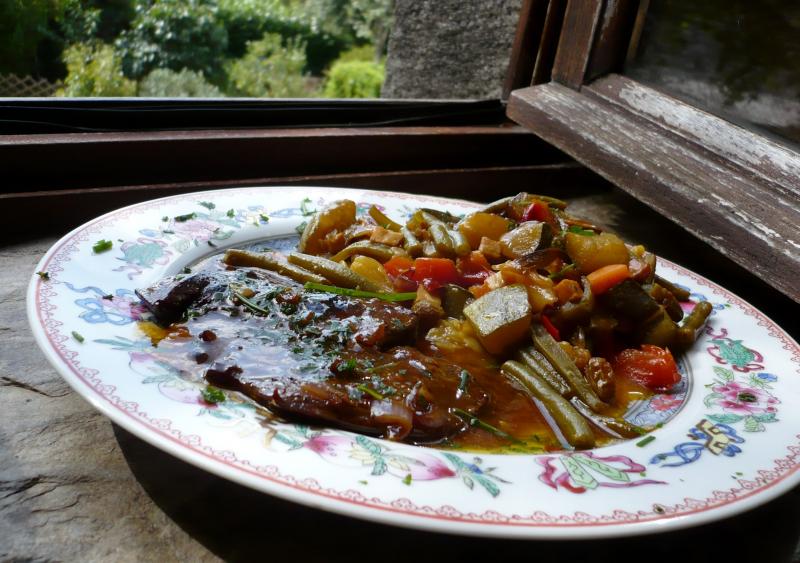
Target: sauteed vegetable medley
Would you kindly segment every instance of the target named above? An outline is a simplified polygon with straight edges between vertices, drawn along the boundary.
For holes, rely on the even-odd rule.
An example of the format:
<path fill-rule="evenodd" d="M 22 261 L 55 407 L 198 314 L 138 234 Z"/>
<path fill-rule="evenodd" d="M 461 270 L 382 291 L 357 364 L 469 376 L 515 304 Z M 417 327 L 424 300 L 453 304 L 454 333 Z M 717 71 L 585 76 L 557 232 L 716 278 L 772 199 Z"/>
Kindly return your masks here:
<path fill-rule="evenodd" d="M 692 345 L 711 311 L 710 303 L 698 302 L 685 318 L 682 305 L 689 293 L 656 275 L 656 256 L 568 213 L 565 201 L 521 192 L 462 217 L 434 209 L 419 208 L 403 223 L 374 206 L 359 218 L 354 201 L 340 200 L 315 213 L 304 229 L 296 251 L 288 254 L 229 249 L 219 262 L 191 275 L 165 280 L 138 293 L 163 326 L 171 326 L 158 346 L 188 346 L 197 353 L 196 369 L 213 386 L 241 391 L 280 416 L 335 426 L 402 441 L 487 450 L 532 451 L 592 447 L 648 432 L 621 417 L 630 402 L 657 393 L 669 393 L 682 378 L 672 355 Z"/>

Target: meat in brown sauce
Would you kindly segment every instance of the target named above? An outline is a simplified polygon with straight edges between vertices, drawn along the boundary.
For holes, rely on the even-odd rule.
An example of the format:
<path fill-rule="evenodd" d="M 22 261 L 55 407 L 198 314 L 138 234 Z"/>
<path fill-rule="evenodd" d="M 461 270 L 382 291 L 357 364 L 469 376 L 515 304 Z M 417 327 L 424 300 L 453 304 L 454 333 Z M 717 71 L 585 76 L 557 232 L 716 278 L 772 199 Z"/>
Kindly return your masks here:
<path fill-rule="evenodd" d="M 137 294 L 164 327 L 180 319 L 185 328 L 158 343 L 159 350 L 179 349 L 186 360 L 181 368 L 191 373 L 201 373 L 211 385 L 242 392 L 263 406 L 289 419 L 322 424 L 414 443 L 438 442 L 464 430 L 467 424 L 453 410 L 475 413 L 487 402 L 487 395 L 476 382 L 464 388 L 462 368 L 447 359 L 431 357 L 416 348 L 418 317 L 407 307 L 374 299 L 363 299 L 305 291 L 297 283 L 268 271 L 246 268 L 225 270 L 213 265 L 185 277 L 168 278 Z"/>

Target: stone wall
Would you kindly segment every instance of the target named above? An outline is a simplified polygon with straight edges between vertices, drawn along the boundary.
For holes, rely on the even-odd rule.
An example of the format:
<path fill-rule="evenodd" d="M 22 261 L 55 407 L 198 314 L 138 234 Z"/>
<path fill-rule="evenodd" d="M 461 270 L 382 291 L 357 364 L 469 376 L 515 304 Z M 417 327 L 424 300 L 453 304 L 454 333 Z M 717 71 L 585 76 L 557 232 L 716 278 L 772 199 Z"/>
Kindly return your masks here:
<path fill-rule="evenodd" d="M 395 21 L 390 37 L 386 67 L 387 74 L 382 94 L 383 98 L 496 98 L 500 96 L 509 58 L 522 0 L 396 0 Z"/>

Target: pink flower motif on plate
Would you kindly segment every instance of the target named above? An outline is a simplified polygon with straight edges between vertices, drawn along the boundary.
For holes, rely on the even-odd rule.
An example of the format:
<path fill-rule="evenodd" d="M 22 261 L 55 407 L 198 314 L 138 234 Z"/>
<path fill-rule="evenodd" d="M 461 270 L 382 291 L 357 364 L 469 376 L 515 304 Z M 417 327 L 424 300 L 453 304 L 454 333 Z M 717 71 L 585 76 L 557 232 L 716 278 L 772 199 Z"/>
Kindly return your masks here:
<path fill-rule="evenodd" d="M 716 385 L 711 389 L 722 396 L 718 401 L 718 405 L 725 410 L 736 414 L 745 415 L 760 413 L 773 413 L 777 411 L 775 405 L 779 403 L 778 399 L 759 389 L 742 385 L 734 381 L 730 381 L 723 384 Z"/>

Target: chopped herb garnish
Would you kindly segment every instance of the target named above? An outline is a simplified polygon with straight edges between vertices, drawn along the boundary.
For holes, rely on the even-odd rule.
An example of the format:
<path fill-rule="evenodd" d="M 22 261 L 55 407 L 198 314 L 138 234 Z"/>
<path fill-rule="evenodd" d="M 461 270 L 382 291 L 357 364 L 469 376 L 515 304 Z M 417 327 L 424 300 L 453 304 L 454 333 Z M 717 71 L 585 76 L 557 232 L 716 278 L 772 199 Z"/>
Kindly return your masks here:
<path fill-rule="evenodd" d="M 43 280 L 47 281 L 51 280 L 50 279 L 49 273 L 45 271 L 39 271 L 35 273 Z"/>
<path fill-rule="evenodd" d="M 371 298 L 375 298 L 390 302 L 407 301 L 413 300 L 416 296 L 416 292 L 393 293 L 385 293 L 365 291 L 321 284 L 313 282 L 307 282 L 304 286 L 306 290 L 320 291 L 353 297 Z"/>
<path fill-rule="evenodd" d="M 311 202 L 310 198 L 307 197 L 302 200 L 300 208 L 301 213 L 304 217 L 312 215 L 316 213 L 316 209 L 309 209 L 308 206 Z"/>
<path fill-rule="evenodd" d="M 307 225 L 307 221 L 302 221 L 295 229 L 295 230 L 298 234 L 302 235 Z"/>
<path fill-rule="evenodd" d="M 230 209 L 226 212 L 226 216 L 230 218 L 233 218 L 235 215 L 235 211 L 234 209 Z"/>
<path fill-rule="evenodd" d="M 208 403 L 213 404 L 224 402 L 226 399 L 224 392 L 217 388 L 209 385 L 204 389 L 202 391 L 203 400 Z"/>
<path fill-rule="evenodd" d="M 265 223 L 269 222 L 269 216 L 264 213 L 260 213 L 259 216 L 260 220 Z"/>
<path fill-rule="evenodd" d="M 380 393 L 376 391 L 368 386 L 364 384 L 359 384 L 355 386 L 358 390 L 368 394 L 374 398 L 382 401 L 385 397 Z"/>
<path fill-rule="evenodd" d="M 452 412 L 463 419 L 471 425 L 471 426 L 479 428 L 489 432 L 497 436 L 515 443 L 521 444 L 522 442 L 514 437 L 499 429 L 479 419 L 479 418 L 464 410 L 459 408 L 453 408 Z"/>
<path fill-rule="evenodd" d="M 85 339 L 81 334 L 75 331 L 72 331 L 71 334 L 74 339 L 80 343 L 83 343 Z"/>
<path fill-rule="evenodd" d="M 215 247 L 217 247 L 217 245 L 213 242 L 211 240 L 207 240 L 207 242 L 208 246 Z"/>
<path fill-rule="evenodd" d="M 409 485 L 410 486 L 412 482 L 412 476 L 411 474 L 407 474 L 403 479 L 402 481 L 405 485 Z"/>
<path fill-rule="evenodd" d="M 354 371 L 357 367 L 357 361 L 352 358 L 348 358 L 350 359 L 344 360 L 337 364 L 337 371 L 342 372 L 350 372 Z"/>
<path fill-rule="evenodd" d="M 164 230 L 163 228 L 162 233 L 167 234 L 174 234 L 175 232 L 176 231 L 165 229 Z"/>
<path fill-rule="evenodd" d="M 247 298 L 239 292 L 233 291 L 235 297 L 247 308 L 253 312 L 264 315 L 271 315 L 270 311 L 259 306 Z"/>
<path fill-rule="evenodd" d="M 187 266 L 183 268 L 182 273 L 186 274 L 190 274 L 192 272 L 191 268 Z"/>
<path fill-rule="evenodd" d="M 638 442 L 636 444 L 637 447 L 644 447 L 655 440 L 654 436 L 651 435 L 644 438 Z"/>
<path fill-rule="evenodd" d="M 456 393 L 456 399 L 459 399 L 466 391 L 467 387 L 469 383 L 470 373 L 466 370 L 462 370 L 460 374 L 460 381 Z"/>
<path fill-rule="evenodd" d="M 594 236 L 597 234 L 593 230 L 585 229 L 577 225 L 571 225 L 567 230 L 572 233 L 578 234 L 584 236 Z"/>
<path fill-rule="evenodd" d="M 210 210 L 216 209 L 216 205 L 214 203 L 205 201 L 199 201 L 198 204 Z"/>
<path fill-rule="evenodd" d="M 102 296 L 102 299 L 107 300 L 113 300 L 114 296 L 113 294 L 107 294 Z"/>
<path fill-rule="evenodd" d="M 101 239 L 93 245 L 92 250 L 98 254 L 109 250 L 113 247 L 113 242 L 109 240 Z"/>
<path fill-rule="evenodd" d="M 167 222 L 169 221 L 169 217 L 167 216 L 163 216 L 162 219 L 163 222 Z"/>
<path fill-rule="evenodd" d="M 196 218 L 197 217 L 196 213 L 192 212 L 187 214 L 176 216 L 174 217 L 174 221 L 179 222 L 185 222 Z"/>

